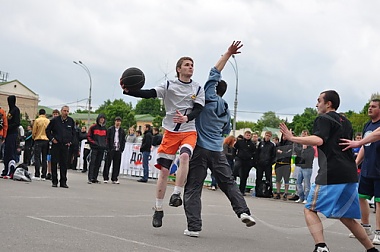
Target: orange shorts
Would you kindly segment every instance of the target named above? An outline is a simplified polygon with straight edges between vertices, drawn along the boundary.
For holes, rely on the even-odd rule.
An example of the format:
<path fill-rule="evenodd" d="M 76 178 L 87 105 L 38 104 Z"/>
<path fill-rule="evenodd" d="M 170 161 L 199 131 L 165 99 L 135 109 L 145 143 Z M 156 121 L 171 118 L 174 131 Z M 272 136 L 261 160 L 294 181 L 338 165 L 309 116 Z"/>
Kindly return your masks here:
<path fill-rule="evenodd" d="M 176 154 L 180 147 L 186 147 L 190 149 L 192 153 L 194 149 L 196 144 L 197 137 L 197 133 L 196 131 L 186 132 L 175 132 L 165 131 L 164 135 L 163 136 L 162 142 L 157 151 L 159 157 L 174 160 Z"/>

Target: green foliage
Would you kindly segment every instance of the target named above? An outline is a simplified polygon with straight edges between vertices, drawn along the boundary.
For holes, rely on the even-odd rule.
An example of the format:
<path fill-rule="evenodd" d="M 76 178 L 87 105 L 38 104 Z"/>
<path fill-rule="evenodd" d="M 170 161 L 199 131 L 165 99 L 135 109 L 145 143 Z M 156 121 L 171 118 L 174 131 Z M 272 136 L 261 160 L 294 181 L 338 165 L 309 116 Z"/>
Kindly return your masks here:
<path fill-rule="evenodd" d="M 256 126 L 256 123 L 247 121 L 237 121 L 236 124 L 236 128 L 237 130 L 247 128 L 249 128 L 253 130 Z"/>
<path fill-rule="evenodd" d="M 135 114 L 131 103 L 127 104 L 121 99 L 117 99 L 112 102 L 109 99 L 103 103 L 95 112 L 98 114 L 104 114 L 106 117 L 106 126 L 107 128 L 113 125 L 114 125 L 114 121 L 115 117 L 120 116 L 122 119 L 122 128 L 126 129 L 135 124 L 136 122 L 135 118 Z"/>
<path fill-rule="evenodd" d="M 153 116 L 153 117 L 158 116 L 158 115 L 163 117 L 165 114 L 165 110 L 162 105 L 162 101 L 159 99 L 142 99 L 136 103 L 135 114 L 139 115 L 140 114 L 149 114 Z"/>
<path fill-rule="evenodd" d="M 153 123 L 153 127 L 161 127 L 162 123 L 163 117 L 159 115 L 157 115 L 153 120 L 152 125 Z"/>
<path fill-rule="evenodd" d="M 363 128 L 365 124 L 369 119 L 369 118 L 366 112 L 366 114 L 361 113 L 359 114 L 354 112 L 352 113 L 345 113 L 347 118 L 348 118 L 352 125 L 355 134 L 357 132 L 362 132 Z"/>
<path fill-rule="evenodd" d="M 275 112 L 271 111 L 267 111 L 269 112 L 265 112 L 261 118 L 261 119 L 258 120 L 257 125 L 258 123 L 260 127 L 260 131 L 261 131 L 263 127 L 267 127 L 278 128 L 280 123 L 283 121 L 277 116 L 276 116 Z"/>
<path fill-rule="evenodd" d="M 317 115 L 317 110 L 314 108 L 305 108 L 304 112 L 300 115 L 298 114 L 293 117 L 293 121 L 287 125 L 289 128 L 293 129 L 296 135 L 300 135 L 302 131 L 306 129 L 310 132 L 312 132 L 313 125 L 314 121 L 318 114 Z"/>

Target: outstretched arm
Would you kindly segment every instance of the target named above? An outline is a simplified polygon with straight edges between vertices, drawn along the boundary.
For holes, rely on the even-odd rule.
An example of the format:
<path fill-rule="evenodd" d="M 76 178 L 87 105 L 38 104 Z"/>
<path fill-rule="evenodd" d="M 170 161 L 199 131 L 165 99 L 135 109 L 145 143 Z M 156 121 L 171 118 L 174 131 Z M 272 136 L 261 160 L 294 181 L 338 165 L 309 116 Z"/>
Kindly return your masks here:
<path fill-rule="evenodd" d="M 323 139 L 318 136 L 313 135 L 304 137 L 299 137 L 293 136 L 292 132 L 289 130 L 285 123 L 280 123 L 280 130 L 284 137 L 285 135 L 286 139 L 292 142 L 306 145 L 315 146 L 319 146 L 323 144 Z"/>
<path fill-rule="evenodd" d="M 359 141 L 354 141 L 346 139 L 341 139 L 342 142 L 339 144 L 346 146 L 343 150 L 344 151 L 350 148 L 354 148 L 359 147 L 363 145 L 377 141 L 379 141 L 380 139 L 380 128 L 378 128 L 370 134 L 365 136 L 366 137 Z"/>
<path fill-rule="evenodd" d="M 220 59 L 218 61 L 215 66 L 218 71 L 221 72 L 228 60 L 232 55 L 242 53 L 238 50 L 244 45 L 240 43 L 242 42 L 240 41 L 233 41 L 233 42 L 229 47 L 226 53 L 224 53 Z"/>

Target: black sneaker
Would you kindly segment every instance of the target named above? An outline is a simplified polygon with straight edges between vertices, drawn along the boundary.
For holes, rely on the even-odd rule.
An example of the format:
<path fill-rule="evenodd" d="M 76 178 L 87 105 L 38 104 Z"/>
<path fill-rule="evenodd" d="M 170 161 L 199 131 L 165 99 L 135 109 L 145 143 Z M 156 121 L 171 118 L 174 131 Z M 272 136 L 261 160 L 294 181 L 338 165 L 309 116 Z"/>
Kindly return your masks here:
<path fill-rule="evenodd" d="M 51 176 L 52 177 L 50 173 L 49 172 L 46 176 L 46 180 L 51 180 Z"/>
<path fill-rule="evenodd" d="M 153 217 L 152 223 L 153 227 L 157 228 L 162 226 L 162 219 L 164 215 L 164 213 L 161 209 L 161 211 L 157 211 L 156 208 L 152 208 L 155 210 Z"/>
<path fill-rule="evenodd" d="M 273 198 L 276 199 L 280 199 L 280 194 L 276 194 Z"/>
<path fill-rule="evenodd" d="M 182 205 L 182 200 L 180 196 L 180 194 L 172 194 L 169 202 L 169 206 L 178 207 Z"/>

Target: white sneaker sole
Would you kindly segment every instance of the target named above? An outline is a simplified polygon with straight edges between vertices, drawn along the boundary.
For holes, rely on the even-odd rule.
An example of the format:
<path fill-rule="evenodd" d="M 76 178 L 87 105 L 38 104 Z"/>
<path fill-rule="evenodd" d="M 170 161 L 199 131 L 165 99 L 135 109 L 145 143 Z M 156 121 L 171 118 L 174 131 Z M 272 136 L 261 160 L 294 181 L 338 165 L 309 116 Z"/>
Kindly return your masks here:
<path fill-rule="evenodd" d="M 184 229 L 184 235 L 192 237 L 199 237 L 199 232 L 195 231 L 190 231 L 186 229 L 185 231 Z"/>
<path fill-rule="evenodd" d="M 256 223 L 254 219 L 250 216 L 244 213 L 242 214 L 241 214 L 240 218 L 242 222 L 246 224 L 247 227 L 251 227 L 255 225 Z"/>

